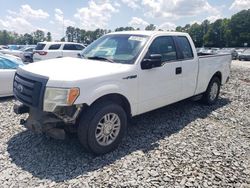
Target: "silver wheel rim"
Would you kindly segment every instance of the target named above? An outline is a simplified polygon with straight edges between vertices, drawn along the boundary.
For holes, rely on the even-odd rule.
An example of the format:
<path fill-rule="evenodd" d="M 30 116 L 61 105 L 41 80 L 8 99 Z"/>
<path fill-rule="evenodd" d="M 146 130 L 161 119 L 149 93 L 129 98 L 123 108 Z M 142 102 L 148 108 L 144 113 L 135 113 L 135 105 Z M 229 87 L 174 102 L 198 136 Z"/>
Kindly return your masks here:
<path fill-rule="evenodd" d="M 218 92 L 219 88 L 217 83 L 215 82 L 214 82 L 211 88 L 209 96 L 210 96 L 210 100 L 212 101 L 216 99 Z"/>
<path fill-rule="evenodd" d="M 99 144 L 103 146 L 107 146 L 114 142 L 116 139 L 120 131 L 121 126 L 121 122 L 119 117 L 117 114 L 113 113 L 108 113 L 103 116 L 99 122 L 96 128 L 95 133 L 96 140 L 98 143 Z"/>

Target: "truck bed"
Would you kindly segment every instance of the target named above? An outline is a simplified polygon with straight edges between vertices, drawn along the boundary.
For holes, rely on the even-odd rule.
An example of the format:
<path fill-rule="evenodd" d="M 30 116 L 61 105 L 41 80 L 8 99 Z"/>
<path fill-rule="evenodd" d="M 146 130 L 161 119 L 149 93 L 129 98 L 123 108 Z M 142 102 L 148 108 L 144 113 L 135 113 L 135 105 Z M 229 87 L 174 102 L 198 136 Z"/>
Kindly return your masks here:
<path fill-rule="evenodd" d="M 217 54 L 215 55 L 202 55 L 198 57 L 199 63 L 199 70 L 197 78 L 197 86 L 195 94 L 199 94 L 205 92 L 206 89 L 209 83 L 210 79 L 216 72 L 220 72 L 222 73 L 221 78 L 221 83 L 224 84 L 225 84 L 228 78 L 230 73 L 230 69 L 232 58 L 231 54 Z"/>

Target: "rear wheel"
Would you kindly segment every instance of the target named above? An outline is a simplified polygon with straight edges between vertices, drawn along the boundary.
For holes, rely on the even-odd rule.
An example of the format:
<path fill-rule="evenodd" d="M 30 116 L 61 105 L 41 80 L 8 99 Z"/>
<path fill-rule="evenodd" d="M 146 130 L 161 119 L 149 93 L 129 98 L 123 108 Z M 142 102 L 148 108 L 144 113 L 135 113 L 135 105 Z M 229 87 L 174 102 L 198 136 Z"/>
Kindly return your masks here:
<path fill-rule="evenodd" d="M 208 105 L 213 105 L 218 99 L 218 98 L 220 91 L 221 82 L 219 78 L 217 77 L 213 77 L 210 82 L 206 91 L 203 95 L 202 99 L 203 103 L 207 104 Z"/>
<path fill-rule="evenodd" d="M 121 106 L 117 104 L 109 102 L 101 102 L 103 103 L 94 104 L 81 118 L 78 129 L 77 133 L 80 141 L 83 146 L 89 151 L 93 153 L 98 155 L 107 153 L 117 148 L 123 137 L 126 131 L 127 123 L 127 117 L 125 112 Z"/>

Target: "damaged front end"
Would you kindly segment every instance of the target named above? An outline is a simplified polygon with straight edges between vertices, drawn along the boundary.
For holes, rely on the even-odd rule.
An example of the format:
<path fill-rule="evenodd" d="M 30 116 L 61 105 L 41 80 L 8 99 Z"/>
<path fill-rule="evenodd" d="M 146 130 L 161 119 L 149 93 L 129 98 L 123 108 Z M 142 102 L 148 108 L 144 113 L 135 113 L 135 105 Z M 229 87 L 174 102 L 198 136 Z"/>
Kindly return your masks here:
<path fill-rule="evenodd" d="M 16 104 L 14 107 L 14 111 L 16 114 L 20 114 L 29 113 L 29 115 L 27 119 L 22 119 L 20 120 L 20 124 L 24 125 L 26 128 L 36 133 L 44 133 L 56 139 L 65 139 L 66 135 L 65 130 L 72 132 L 75 132 L 76 128 L 75 124 L 78 117 L 82 109 L 82 105 L 63 107 L 57 107 L 53 113 L 49 112 L 45 112 L 37 108 L 28 107 L 23 104 Z"/>
<path fill-rule="evenodd" d="M 20 123 L 29 129 L 37 133 L 45 133 L 49 135 L 54 138 L 61 139 L 65 139 L 65 129 L 71 132 L 76 129 L 76 121 L 84 105 L 74 105 L 74 102 L 80 93 L 79 88 L 59 88 L 47 87 L 47 83 L 50 78 L 43 76 L 34 74 L 21 69 L 18 69 L 15 75 L 13 85 L 13 92 L 15 97 L 19 102 L 14 107 L 14 112 L 17 114 L 21 114 L 28 113 L 29 115 L 27 119 L 22 119 Z"/>

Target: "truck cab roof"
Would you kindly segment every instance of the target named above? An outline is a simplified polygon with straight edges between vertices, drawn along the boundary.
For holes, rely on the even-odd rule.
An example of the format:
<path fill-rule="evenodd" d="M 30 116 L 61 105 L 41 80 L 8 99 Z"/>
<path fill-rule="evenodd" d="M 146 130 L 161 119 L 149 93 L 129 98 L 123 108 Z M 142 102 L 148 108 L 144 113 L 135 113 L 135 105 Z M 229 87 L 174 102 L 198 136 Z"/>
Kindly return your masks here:
<path fill-rule="evenodd" d="M 120 31 L 118 32 L 113 32 L 108 34 L 108 35 L 123 34 L 141 35 L 148 36 L 163 35 L 179 36 L 186 36 L 189 34 L 181 32 L 177 32 L 161 31 Z"/>

